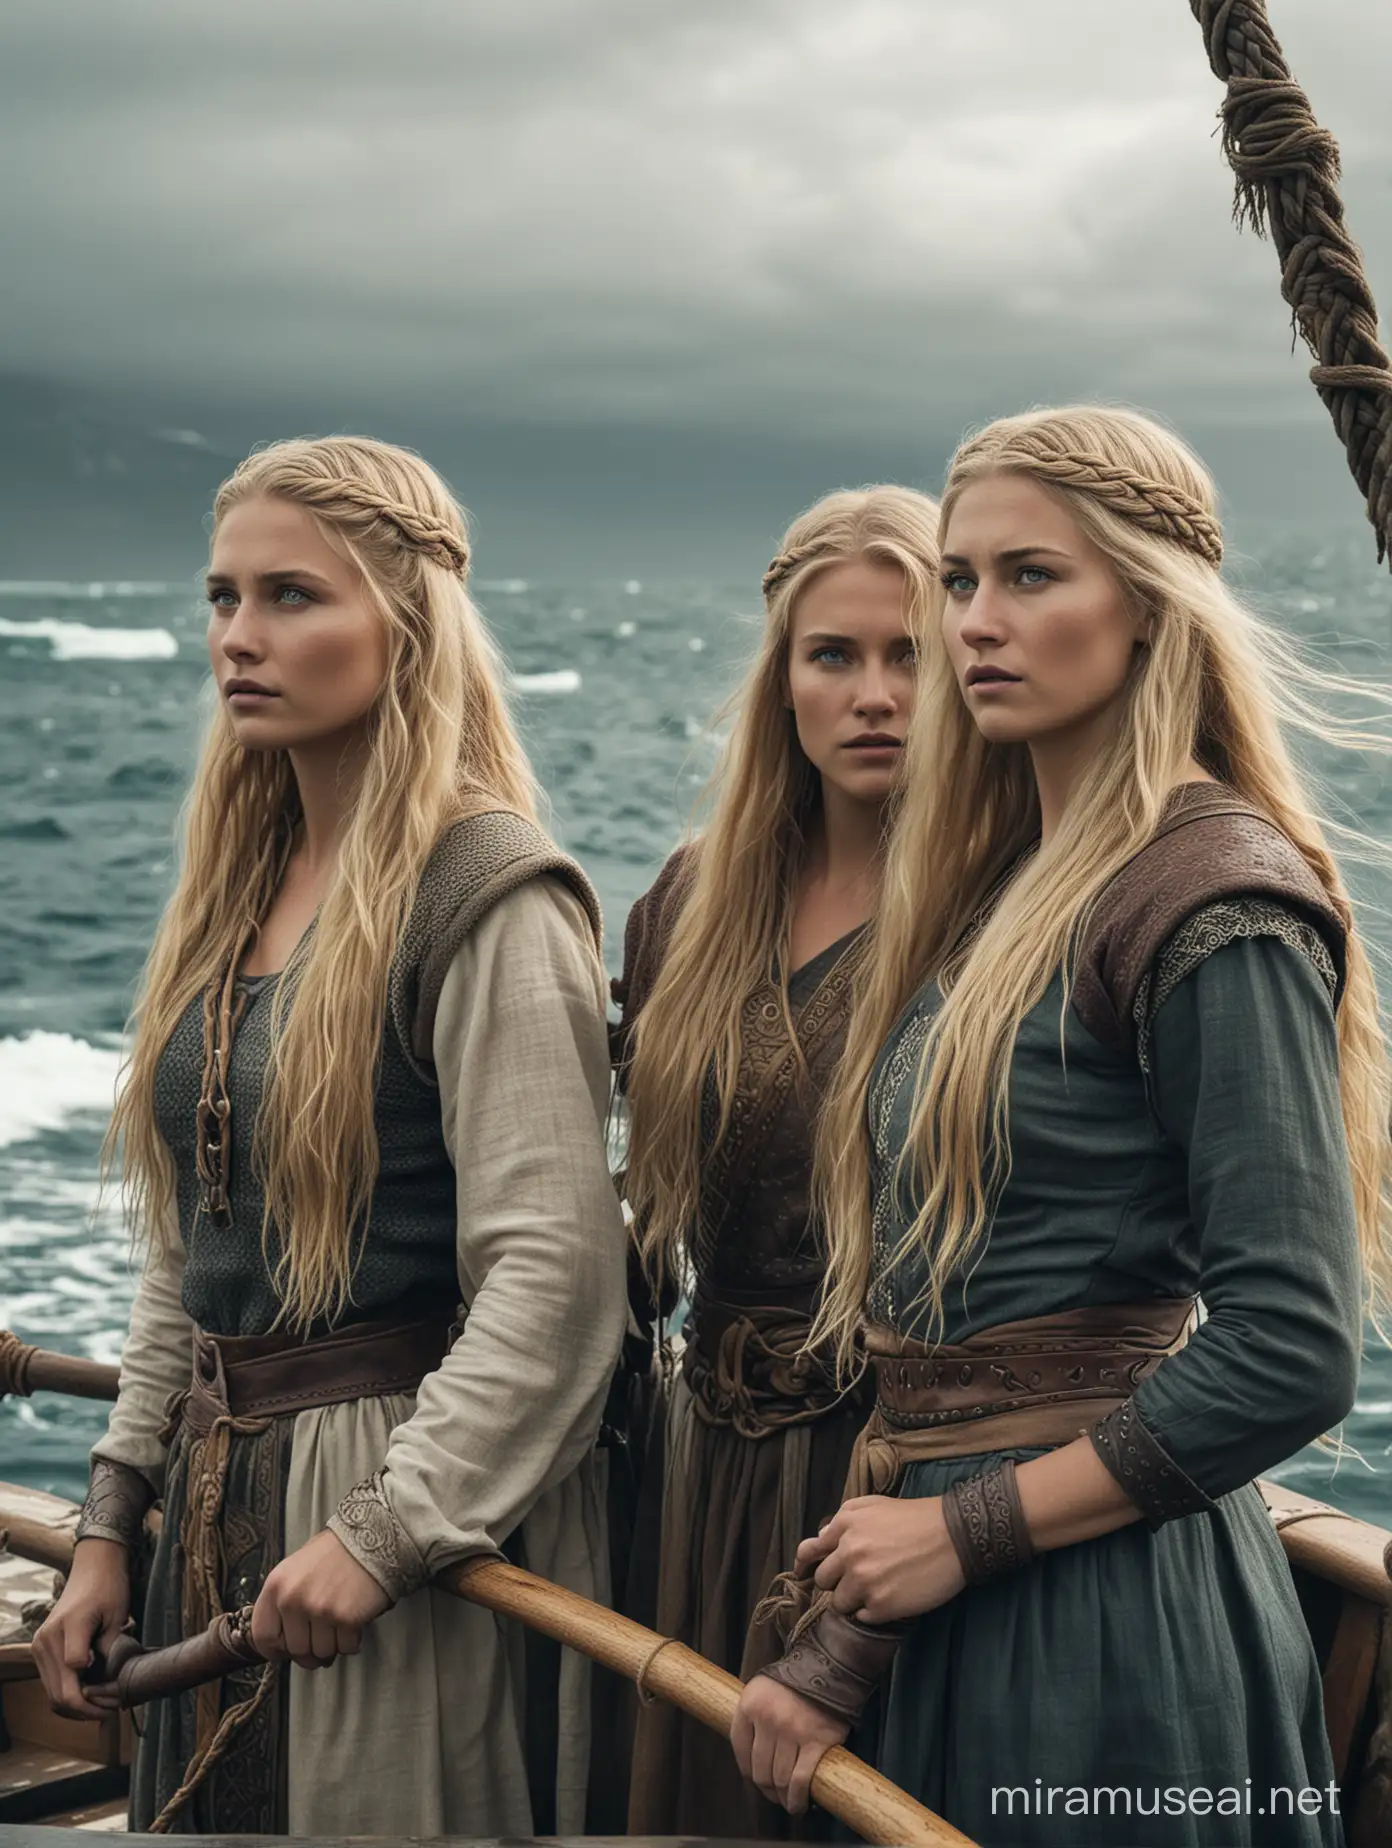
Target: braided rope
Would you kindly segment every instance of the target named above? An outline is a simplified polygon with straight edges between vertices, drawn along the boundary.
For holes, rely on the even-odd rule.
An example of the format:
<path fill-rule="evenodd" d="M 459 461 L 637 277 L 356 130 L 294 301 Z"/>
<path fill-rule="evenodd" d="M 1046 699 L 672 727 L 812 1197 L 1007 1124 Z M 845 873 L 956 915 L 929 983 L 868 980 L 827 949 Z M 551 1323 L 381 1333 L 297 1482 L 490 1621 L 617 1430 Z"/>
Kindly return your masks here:
<path fill-rule="evenodd" d="M 259 1712 L 275 1686 L 278 1665 L 267 1661 L 261 1670 L 253 1694 L 227 1710 L 210 1740 L 196 1749 L 186 1768 L 184 1778 L 149 1826 L 149 1833 L 164 1834 L 232 1746 L 238 1734 Z M 212 1686 L 220 1689 L 221 1681 Z"/>
<path fill-rule="evenodd" d="M 469 546 L 462 534 L 445 523 L 405 502 L 387 498 L 357 478 L 342 476 L 314 480 L 310 497 L 314 501 L 346 502 L 358 513 L 384 521 L 393 527 L 408 546 L 456 575 L 466 576 L 470 560 Z"/>
<path fill-rule="evenodd" d="M 1392 549 L 1392 367 L 1378 337 L 1377 312 L 1358 249 L 1347 232 L 1338 190 L 1339 154 L 1335 138 L 1318 124 L 1304 91 L 1293 78 L 1268 19 L 1264 0 L 1190 0 L 1191 10 L 1203 30 L 1211 67 L 1228 88 L 1222 108 L 1223 148 L 1236 176 L 1235 218 L 1260 233 L 1269 227 L 1282 267 L 1281 291 L 1292 312 L 1293 324 L 1317 361 L 1309 374 L 1335 424 L 1376 534 L 1380 562 Z"/>

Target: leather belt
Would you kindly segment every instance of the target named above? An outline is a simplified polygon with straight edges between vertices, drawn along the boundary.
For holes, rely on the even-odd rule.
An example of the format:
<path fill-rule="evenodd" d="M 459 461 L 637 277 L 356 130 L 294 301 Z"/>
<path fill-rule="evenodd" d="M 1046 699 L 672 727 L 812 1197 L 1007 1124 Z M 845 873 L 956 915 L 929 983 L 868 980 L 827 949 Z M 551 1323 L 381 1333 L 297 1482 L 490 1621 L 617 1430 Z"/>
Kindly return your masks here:
<path fill-rule="evenodd" d="M 1130 1397 L 1136 1386 L 1186 1341 L 1193 1316 L 1192 1298 L 1081 1308 L 996 1326 L 959 1343 L 930 1348 L 881 1325 L 868 1327 L 864 1340 L 877 1385 L 875 1408 L 853 1454 L 846 1496 L 888 1492 L 907 1463 L 1024 1448 L 1053 1448 L 1071 1441 Z"/>
<path fill-rule="evenodd" d="M 454 1334 L 452 1316 L 438 1311 L 409 1320 L 386 1318 L 359 1323 L 307 1341 L 288 1335 L 229 1337 L 195 1329 L 192 1380 L 183 1411 L 184 1422 L 196 1436 L 205 1435 L 218 1417 L 270 1417 L 368 1397 L 417 1391 L 425 1375 L 437 1368 L 451 1347 Z"/>

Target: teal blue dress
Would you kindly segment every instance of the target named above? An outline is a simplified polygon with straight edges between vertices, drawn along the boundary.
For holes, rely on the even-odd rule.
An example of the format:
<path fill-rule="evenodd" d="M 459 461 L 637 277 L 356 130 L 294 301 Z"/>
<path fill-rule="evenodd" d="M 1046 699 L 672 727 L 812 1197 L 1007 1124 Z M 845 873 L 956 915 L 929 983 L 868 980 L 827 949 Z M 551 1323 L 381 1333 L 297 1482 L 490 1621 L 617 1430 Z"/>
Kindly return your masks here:
<path fill-rule="evenodd" d="M 1041 1555 L 1019 1572 L 970 1589 L 912 1624 L 885 1691 L 880 1768 L 985 1848 L 1335 1848 L 1343 1840 L 1315 1658 L 1280 1543 L 1252 1480 L 1342 1419 L 1353 1402 L 1360 1346 L 1360 1264 L 1339 1096 L 1331 962 L 1315 932 L 1279 905 L 1239 898 L 1199 914 L 1158 960 L 1147 989 L 1138 1050 L 1108 1050 L 1083 1027 L 1057 978 L 1021 1026 L 1009 1078 L 1010 1172 L 984 1241 L 950 1287 L 942 1338 L 952 1343 L 1001 1323 L 1089 1305 L 1201 1294 L 1207 1317 L 1185 1347 L 1139 1385 L 1125 1411 L 1146 1452 L 1178 1471 L 1186 1513 L 1153 1527 L 1146 1522 Z M 915 1207 L 894 1169 L 906 1137 L 919 1054 L 939 996 L 934 987 L 914 998 L 880 1056 L 870 1095 L 877 1255 L 882 1276 L 870 1303 L 873 1319 L 924 1339 L 921 1258 L 882 1273 Z M 982 1456 L 911 1465 L 899 1492 L 934 1497 L 994 1459 Z"/>

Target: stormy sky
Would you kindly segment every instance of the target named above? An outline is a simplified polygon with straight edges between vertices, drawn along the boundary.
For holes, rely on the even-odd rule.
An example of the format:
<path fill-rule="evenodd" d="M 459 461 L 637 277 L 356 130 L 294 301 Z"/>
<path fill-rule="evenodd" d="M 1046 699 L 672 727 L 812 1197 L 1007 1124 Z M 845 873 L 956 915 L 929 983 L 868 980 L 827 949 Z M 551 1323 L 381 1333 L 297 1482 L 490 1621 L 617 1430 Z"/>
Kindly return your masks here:
<path fill-rule="evenodd" d="M 137 474 L 164 450 L 198 458 L 197 493 L 254 440 L 350 425 L 414 443 L 444 467 L 476 516 L 484 564 L 499 573 L 752 571 L 796 507 L 838 482 L 897 476 L 931 487 L 962 428 L 1006 409 L 1077 396 L 1141 403 L 1179 424 L 1214 465 L 1237 518 L 1359 517 L 1357 497 L 1290 335 L 1271 248 L 1230 224 L 1231 180 L 1213 133 L 1219 94 L 1186 0 L 398 0 L 6 0 L 0 27 L 0 384 L 27 407 L 0 449 L 51 419 L 139 431 Z M 1343 150 L 1345 202 L 1377 293 L 1392 300 L 1392 9 L 1385 0 L 1271 0 L 1287 56 Z M 0 526 L 0 553 L 34 569 L 14 522 Z"/>

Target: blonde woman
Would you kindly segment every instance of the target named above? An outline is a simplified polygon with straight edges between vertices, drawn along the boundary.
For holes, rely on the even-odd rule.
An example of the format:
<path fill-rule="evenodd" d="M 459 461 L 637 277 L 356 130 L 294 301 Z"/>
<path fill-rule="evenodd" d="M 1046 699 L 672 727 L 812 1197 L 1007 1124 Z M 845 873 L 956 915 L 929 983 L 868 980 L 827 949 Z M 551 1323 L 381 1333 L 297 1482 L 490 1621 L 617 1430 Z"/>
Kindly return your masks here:
<path fill-rule="evenodd" d="M 741 1765 L 796 1811 L 815 1761 L 887 1673 L 880 1766 L 981 1844 L 1334 1844 L 1342 1839 L 1316 1663 L 1284 1558 L 1253 1478 L 1341 1420 L 1353 1402 L 1365 1289 L 1386 1279 L 1382 1193 L 1388 1166 L 1388 1077 L 1373 985 L 1339 873 L 1277 720 L 1311 710 L 1291 693 L 1282 648 L 1225 589 L 1212 482 L 1180 443 L 1140 415 L 1074 409 L 994 423 L 958 450 L 944 494 L 941 620 L 928 647 L 874 952 L 819 1153 L 833 1248 L 821 1333 L 847 1354 L 867 1304 L 878 1391 L 848 1501 L 798 1558 L 823 1594 L 777 1666 L 747 1689 L 733 1735 Z M 1207 1316 L 1184 1344 L 1197 1294 Z"/>
<path fill-rule="evenodd" d="M 189 803 L 184 865 L 146 968 L 126 1086 L 115 1109 L 128 1195 L 149 1245 L 109 1430 L 98 1446 L 68 1586 L 34 1645 L 50 1696 L 68 1712 L 92 1712 L 78 1675 L 127 1620 L 131 1555 L 146 1506 L 163 1493 L 163 1524 L 145 1605 L 144 1640 L 167 1644 L 254 1600 L 253 1638 L 277 1663 L 150 1710 L 135 1767 L 132 1823 L 180 1830 L 488 1836 L 583 1828 L 586 1699 L 578 1663 L 564 1664 L 558 1692 L 524 1685 L 522 1648 L 487 1614 L 426 1587 L 437 1569 L 512 1541 L 535 1569 L 592 1595 L 606 1592 L 604 1537 L 589 1455 L 622 1329 L 624 1236 L 602 1143 L 608 1072 L 596 900 L 586 879 L 537 826 L 532 778 L 502 701 L 496 657 L 467 591 L 467 530 L 446 485 L 413 454 L 361 438 L 285 442 L 252 455 L 218 493 L 208 583 L 208 639 L 217 703 Z"/>
<path fill-rule="evenodd" d="M 623 979 L 620 1078 L 631 1111 L 627 1185 L 650 1275 L 690 1287 L 692 1307 L 670 1421 L 666 1472 L 650 1471 L 645 1494 L 662 1499 L 656 1623 L 722 1665 L 746 1674 L 768 1653 L 763 1633 L 745 1650 L 750 1615 L 774 1574 L 789 1567 L 800 1536 L 835 1507 L 863 1406 L 818 1357 L 801 1354 L 821 1287 L 825 1254 L 809 1208 L 812 1124 L 820 1095 L 841 1052 L 858 941 L 878 895 L 886 804 L 897 774 L 915 694 L 915 634 L 937 573 L 935 504 L 906 488 L 878 487 L 829 495 L 792 524 L 763 581 L 767 612 L 761 649 L 741 693 L 707 831 L 673 857 L 629 918 Z M 786 1835 L 790 1820 L 738 1779 L 721 1740 L 669 1710 L 650 1706 L 640 1714 L 629 1823 L 636 1834 Z"/>

